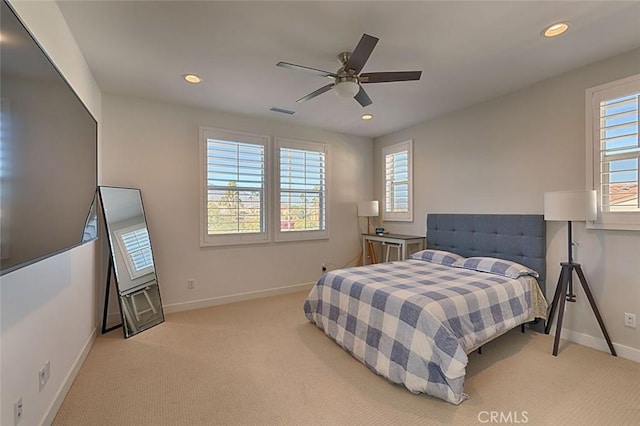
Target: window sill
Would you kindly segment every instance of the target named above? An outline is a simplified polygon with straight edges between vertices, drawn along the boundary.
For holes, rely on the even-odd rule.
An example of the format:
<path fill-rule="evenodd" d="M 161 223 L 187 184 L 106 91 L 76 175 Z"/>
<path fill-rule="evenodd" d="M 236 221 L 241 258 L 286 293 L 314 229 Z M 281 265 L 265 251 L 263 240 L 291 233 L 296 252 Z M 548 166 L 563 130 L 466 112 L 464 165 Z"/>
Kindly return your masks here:
<path fill-rule="evenodd" d="M 605 230 L 630 231 L 640 231 L 640 224 L 632 224 L 610 223 L 603 223 L 587 222 L 586 229 Z"/>
<path fill-rule="evenodd" d="M 206 238 L 201 236 L 200 246 L 201 248 L 208 247 L 236 246 L 241 245 L 253 245 L 269 243 L 270 241 L 267 236 L 236 236 L 226 236 L 210 237 Z"/>
<path fill-rule="evenodd" d="M 289 242 L 301 242 L 306 241 L 325 240 L 329 240 L 329 235 L 327 231 L 299 231 L 294 233 L 277 233 L 275 241 L 276 243 Z"/>

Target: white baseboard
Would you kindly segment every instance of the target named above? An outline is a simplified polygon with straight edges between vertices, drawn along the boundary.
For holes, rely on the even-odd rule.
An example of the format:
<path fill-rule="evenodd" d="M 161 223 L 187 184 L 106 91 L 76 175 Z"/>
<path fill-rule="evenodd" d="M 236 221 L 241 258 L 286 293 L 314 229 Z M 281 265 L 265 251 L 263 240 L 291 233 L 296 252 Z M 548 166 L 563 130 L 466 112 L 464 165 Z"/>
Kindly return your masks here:
<path fill-rule="evenodd" d="M 93 329 L 93 330 L 80 353 L 77 357 L 71 369 L 68 373 L 59 389 L 54 399 L 49 407 L 46 411 L 44 418 L 40 424 L 43 425 L 51 425 L 74 381 L 89 352 L 92 347 L 97 335 L 97 327 Z"/>
<path fill-rule="evenodd" d="M 269 289 L 216 297 L 211 298 L 165 305 L 163 307 L 165 313 L 171 313 L 202 308 L 219 305 L 232 303 L 266 297 L 279 295 L 308 290 L 316 283 L 311 282 Z"/>
<path fill-rule="evenodd" d="M 597 338 L 586 334 L 563 328 L 561 333 L 561 337 L 575 343 L 605 352 L 610 353 L 608 346 L 604 338 Z M 618 356 L 627 359 L 637 362 L 640 362 L 640 349 L 630 347 L 612 342 L 615 350 Z M 549 333 L 555 336 L 555 332 Z"/>

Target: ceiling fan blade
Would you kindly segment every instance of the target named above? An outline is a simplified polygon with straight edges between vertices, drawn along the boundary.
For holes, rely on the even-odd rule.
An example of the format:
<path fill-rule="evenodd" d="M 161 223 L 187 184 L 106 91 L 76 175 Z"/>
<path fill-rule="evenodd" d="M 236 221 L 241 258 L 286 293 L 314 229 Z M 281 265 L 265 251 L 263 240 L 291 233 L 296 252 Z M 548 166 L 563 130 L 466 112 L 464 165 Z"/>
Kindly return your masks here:
<path fill-rule="evenodd" d="M 335 73 L 308 67 L 290 63 L 280 61 L 275 66 L 297 70 L 299 70 L 321 76 L 323 77 L 336 78 L 337 76 Z"/>
<path fill-rule="evenodd" d="M 364 73 L 359 76 L 360 83 L 371 83 L 392 82 L 405 81 L 420 80 L 422 71 L 401 71 L 399 72 L 384 72 Z"/>
<path fill-rule="evenodd" d="M 379 40 L 378 38 L 365 34 L 364 33 L 358 44 L 350 56 L 350 57 L 345 66 L 346 69 L 352 69 L 357 75 L 361 71 Z"/>
<path fill-rule="evenodd" d="M 360 86 L 360 88 L 359 92 L 355 95 L 354 99 L 363 107 L 365 107 L 371 104 L 372 104 L 372 100 L 371 100 L 362 86 Z"/>
<path fill-rule="evenodd" d="M 309 100 L 318 96 L 330 90 L 334 87 L 335 83 L 331 83 L 327 85 L 322 87 L 311 93 L 297 100 L 296 102 L 303 102 Z"/>

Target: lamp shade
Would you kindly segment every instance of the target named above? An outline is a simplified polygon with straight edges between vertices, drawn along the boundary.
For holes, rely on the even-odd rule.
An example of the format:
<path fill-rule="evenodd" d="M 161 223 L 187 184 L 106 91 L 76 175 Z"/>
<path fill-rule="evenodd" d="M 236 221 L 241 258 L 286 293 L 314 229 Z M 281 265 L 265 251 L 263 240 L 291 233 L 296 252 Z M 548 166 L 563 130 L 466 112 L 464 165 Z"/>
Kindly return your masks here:
<path fill-rule="evenodd" d="M 358 217 L 377 217 L 379 214 L 379 204 L 377 200 L 372 201 L 362 201 L 358 202 Z"/>
<path fill-rule="evenodd" d="M 550 221 L 594 221 L 597 217 L 597 206 L 596 191 L 592 190 L 578 190 L 576 191 L 568 191 L 548 192 L 544 193 L 544 219 Z"/>

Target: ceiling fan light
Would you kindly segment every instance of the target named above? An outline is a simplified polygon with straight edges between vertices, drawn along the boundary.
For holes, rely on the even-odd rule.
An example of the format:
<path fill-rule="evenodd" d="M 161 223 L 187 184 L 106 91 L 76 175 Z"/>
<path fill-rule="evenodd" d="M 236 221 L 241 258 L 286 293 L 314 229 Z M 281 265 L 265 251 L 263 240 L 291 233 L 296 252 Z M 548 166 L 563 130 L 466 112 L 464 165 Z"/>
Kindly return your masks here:
<path fill-rule="evenodd" d="M 334 86 L 334 90 L 337 95 L 341 97 L 348 98 L 352 98 L 359 92 L 360 88 L 357 82 L 351 81 L 341 81 Z"/>

